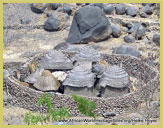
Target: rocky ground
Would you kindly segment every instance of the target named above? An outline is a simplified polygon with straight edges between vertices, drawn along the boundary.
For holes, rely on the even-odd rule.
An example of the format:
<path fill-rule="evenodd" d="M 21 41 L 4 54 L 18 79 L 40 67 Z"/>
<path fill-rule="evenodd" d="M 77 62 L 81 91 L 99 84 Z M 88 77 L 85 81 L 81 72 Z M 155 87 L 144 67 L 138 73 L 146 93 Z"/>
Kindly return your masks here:
<path fill-rule="evenodd" d="M 30 4 L 4 4 L 3 13 L 4 22 L 3 27 L 4 28 L 3 35 L 3 62 L 26 62 L 32 59 L 33 56 L 39 53 L 46 52 L 56 46 L 57 44 L 64 43 L 68 37 L 73 18 L 75 11 L 86 4 L 72 4 L 68 5 L 72 11 L 69 16 L 69 8 L 67 13 L 62 13 L 67 17 L 69 17 L 69 20 L 64 21 L 64 18 L 61 20 L 64 25 L 56 31 L 46 31 L 44 28 L 45 21 L 48 19 L 49 14 L 57 11 L 60 12 L 60 6 L 57 10 L 53 10 L 49 7 L 45 9 L 43 13 L 38 14 L 31 10 Z M 160 33 L 160 25 L 159 10 L 159 6 L 155 4 L 144 5 L 140 4 L 124 4 L 128 7 L 135 7 L 137 11 L 134 17 L 124 14 L 120 15 L 115 13 L 115 8 L 119 4 L 113 4 L 114 10 L 111 14 L 106 14 L 106 16 L 110 21 L 113 26 L 113 23 L 117 27 L 114 34 L 113 34 L 107 39 L 103 41 L 96 43 L 92 41 L 88 43 L 94 46 L 98 49 L 100 53 L 112 54 L 114 48 L 123 45 L 127 45 L 135 47 L 138 52 L 142 55 L 141 57 L 142 61 L 149 64 L 153 68 L 159 71 L 160 57 L 160 50 L 158 38 L 153 39 L 155 34 Z M 129 122 L 115 122 L 115 125 L 127 124 L 132 125 L 147 124 L 159 124 L 159 98 L 159 88 L 154 94 L 150 107 L 148 107 L 144 104 L 141 105 L 139 109 L 131 112 L 128 112 L 124 115 L 118 115 L 112 119 L 133 119 Z M 17 106 L 11 106 L 7 99 L 7 104 L 4 105 L 3 112 L 4 124 L 11 125 L 17 124 L 22 125 L 24 124 L 23 119 L 25 113 L 29 111 L 24 109 Z M 147 30 L 140 40 L 128 41 L 129 39 L 124 40 L 124 37 L 128 35 L 128 29 L 127 26 L 136 22 L 142 23 L 145 26 Z M 99 125 L 104 124 L 112 124 L 113 122 L 108 123 L 106 122 L 101 123 L 97 122 L 93 122 L 89 123 L 81 123 L 84 124 L 95 124 Z M 137 122 L 133 120 L 136 120 L 148 118 L 155 121 L 148 122 L 143 120 L 143 122 Z M 88 117 L 73 117 L 71 118 L 76 119 L 82 119 Z M 102 7 L 104 11 L 104 8 L 107 4 L 105 4 Z M 80 44 L 80 47 L 87 44 Z M 104 119 L 103 117 L 99 117 L 100 120 Z M 82 124 L 72 122 L 74 123 L 69 124 Z M 118 37 L 114 36 L 118 34 Z M 54 122 L 49 124 L 55 124 Z M 143 10 L 144 6 L 146 8 Z"/>

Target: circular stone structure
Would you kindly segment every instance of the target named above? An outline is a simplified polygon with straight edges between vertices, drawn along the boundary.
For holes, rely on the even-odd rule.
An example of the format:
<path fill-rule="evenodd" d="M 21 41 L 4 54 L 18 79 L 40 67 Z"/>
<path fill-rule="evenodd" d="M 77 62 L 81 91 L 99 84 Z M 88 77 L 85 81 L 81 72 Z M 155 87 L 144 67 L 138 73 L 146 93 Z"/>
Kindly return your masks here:
<path fill-rule="evenodd" d="M 121 96 L 105 98 L 101 97 L 85 97 L 88 99 L 93 101 L 97 104 L 97 108 L 94 112 L 102 116 L 103 113 L 107 111 L 114 111 L 117 113 L 122 113 L 128 110 L 132 110 L 138 107 L 141 103 L 145 102 L 145 100 L 149 99 L 153 89 L 158 87 L 159 89 L 160 83 L 160 75 L 159 71 L 156 71 L 139 59 L 135 57 L 120 55 L 102 55 L 103 59 L 107 61 L 110 65 L 116 65 L 121 64 L 123 69 L 127 72 L 129 76 L 135 77 L 139 82 L 139 88 L 132 92 Z M 40 97 L 44 92 L 38 91 L 28 87 L 23 86 L 13 81 L 8 77 L 3 79 L 3 91 L 5 91 L 9 93 L 12 97 L 12 104 L 34 111 L 46 112 L 46 110 L 45 106 L 37 107 L 37 103 Z M 79 112 L 77 108 L 77 104 L 76 103 L 71 96 L 63 94 L 57 93 L 55 93 L 52 102 L 53 104 L 57 109 L 63 106 L 68 107 L 72 116 L 82 116 Z M 15 68 L 22 72 L 21 73 L 22 80 L 27 77 L 28 69 L 24 67 L 25 63 L 4 63 L 4 69 L 12 68 L 14 69 Z"/>

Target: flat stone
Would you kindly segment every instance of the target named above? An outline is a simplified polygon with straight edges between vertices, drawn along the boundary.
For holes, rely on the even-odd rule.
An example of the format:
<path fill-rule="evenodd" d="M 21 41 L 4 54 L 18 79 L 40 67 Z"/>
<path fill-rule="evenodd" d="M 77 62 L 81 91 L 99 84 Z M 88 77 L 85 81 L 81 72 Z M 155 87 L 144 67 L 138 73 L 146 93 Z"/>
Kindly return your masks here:
<path fill-rule="evenodd" d="M 135 47 L 127 45 L 121 45 L 121 46 L 114 48 L 112 53 L 115 54 L 120 54 L 129 55 L 137 57 L 140 57 L 142 55 L 140 53 Z"/>
<path fill-rule="evenodd" d="M 134 43 L 135 42 L 135 38 L 133 36 L 129 35 L 128 35 L 124 37 L 124 41 L 127 43 Z"/>

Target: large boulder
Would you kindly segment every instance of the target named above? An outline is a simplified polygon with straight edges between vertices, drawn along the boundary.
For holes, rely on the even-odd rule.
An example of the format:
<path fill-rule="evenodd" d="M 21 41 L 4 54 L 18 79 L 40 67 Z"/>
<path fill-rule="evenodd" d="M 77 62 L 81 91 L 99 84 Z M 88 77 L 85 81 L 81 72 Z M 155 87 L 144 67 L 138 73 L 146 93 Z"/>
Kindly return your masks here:
<path fill-rule="evenodd" d="M 111 26 L 109 21 L 103 12 L 99 7 L 90 6 L 86 6 L 82 8 L 81 8 L 77 11 L 75 13 L 71 27 L 68 37 L 66 42 L 71 43 L 87 43 L 91 41 L 98 42 L 104 40 L 108 38 L 112 32 Z"/>

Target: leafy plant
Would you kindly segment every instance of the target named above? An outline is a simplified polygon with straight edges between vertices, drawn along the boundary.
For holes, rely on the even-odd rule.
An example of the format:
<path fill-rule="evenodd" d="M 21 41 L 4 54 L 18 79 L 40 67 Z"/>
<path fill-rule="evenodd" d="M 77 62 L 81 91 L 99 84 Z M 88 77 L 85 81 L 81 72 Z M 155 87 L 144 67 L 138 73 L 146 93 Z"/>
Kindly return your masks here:
<path fill-rule="evenodd" d="M 93 112 L 96 108 L 96 103 L 85 98 L 80 96 L 74 95 L 72 95 L 73 99 L 77 102 L 77 106 L 80 112 L 85 115 L 90 117 L 94 117 L 95 119 L 96 116 L 94 112 Z"/>
<path fill-rule="evenodd" d="M 69 115 L 69 111 L 68 109 L 63 107 L 58 109 L 55 109 L 52 104 L 51 98 L 53 97 L 46 93 L 42 95 L 41 96 L 38 102 L 38 104 L 39 106 L 43 104 L 47 107 L 47 110 L 48 114 L 44 115 L 46 114 L 38 114 L 31 112 L 25 114 L 24 121 L 26 124 L 31 125 L 29 124 L 35 125 L 39 123 L 39 122 L 43 124 L 44 123 L 52 121 L 56 121 L 62 119 L 69 118 L 70 114 Z"/>

